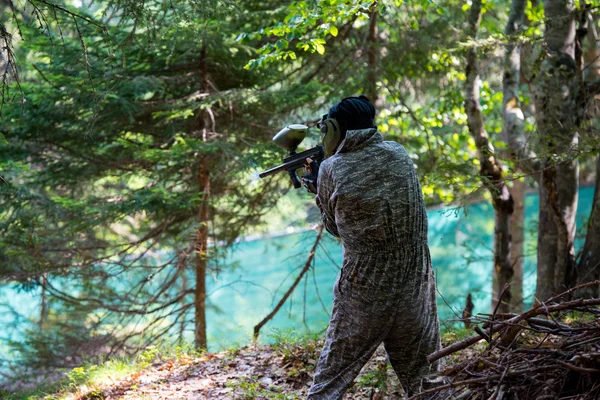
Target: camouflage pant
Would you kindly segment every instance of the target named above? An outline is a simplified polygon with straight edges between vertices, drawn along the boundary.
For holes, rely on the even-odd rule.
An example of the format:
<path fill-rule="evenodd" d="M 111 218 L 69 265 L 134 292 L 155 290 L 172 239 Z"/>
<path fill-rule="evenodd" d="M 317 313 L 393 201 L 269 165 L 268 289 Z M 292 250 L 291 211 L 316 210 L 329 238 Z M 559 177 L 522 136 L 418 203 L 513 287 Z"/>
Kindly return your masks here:
<path fill-rule="evenodd" d="M 320 355 L 313 384 L 309 391 L 308 399 L 313 400 L 327 399 L 340 399 L 380 344 L 383 343 L 389 360 L 405 390 L 410 395 L 421 390 L 421 378 L 428 373 L 437 371 L 437 365 L 430 366 L 425 357 L 439 349 L 439 325 L 435 300 L 435 282 L 430 265 L 425 276 L 411 278 L 403 289 L 393 294 L 373 292 L 373 288 L 358 285 L 340 275 L 334 288 L 334 305 L 324 347 Z"/>

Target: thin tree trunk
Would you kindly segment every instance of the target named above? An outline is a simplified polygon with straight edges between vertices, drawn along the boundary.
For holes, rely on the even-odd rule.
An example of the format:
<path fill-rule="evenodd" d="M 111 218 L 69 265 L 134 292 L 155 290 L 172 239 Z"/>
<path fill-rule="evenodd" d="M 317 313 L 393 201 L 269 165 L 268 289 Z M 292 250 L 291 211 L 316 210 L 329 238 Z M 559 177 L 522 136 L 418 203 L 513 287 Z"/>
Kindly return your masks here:
<path fill-rule="evenodd" d="M 512 42 L 511 36 L 519 32 L 524 22 L 524 12 L 526 0 L 513 0 L 508 22 L 505 29 L 505 33 L 509 38 L 509 42 L 506 47 L 504 62 L 503 89 L 503 115 L 504 119 L 503 136 L 507 143 L 511 155 L 518 167 L 523 160 L 528 158 L 525 153 L 528 151 L 527 144 L 524 134 L 524 115 L 519 101 L 521 60 L 520 61 L 521 46 Z"/>
<path fill-rule="evenodd" d="M 187 322 L 185 317 L 187 313 L 184 313 L 181 319 L 179 329 L 179 334 L 178 341 L 179 345 L 183 345 L 184 341 L 184 335 Z M 181 290 L 184 292 L 188 290 L 188 280 L 185 271 L 182 272 L 184 273 L 180 273 L 181 279 L 182 280 L 181 285 Z M 181 307 L 185 306 L 186 302 L 186 297 L 181 298 Z"/>
<path fill-rule="evenodd" d="M 556 263 L 556 256 L 557 237 L 556 226 L 550 214 L 547 190 L 540 180 L 539 193 L 539 211 L 538 234 L 537 267 L 536 290 L 535 296 L 536 302 L 543 301 L 551 296 L 555 293 L 554 276 L 554 267 Z"/>
<path fill-rule="evenodd" d="M 513 0 L 510 13 L 505 32 L 509 39 L 505 54 L 503 84 L 503 109 L 504 123 L 502 135 L 508 146 L 508 150 L 518 170 L 524 170 L 530 172 L 539 167 L 535 165 L 536 157 L 530 150 L 525 136 L 524 123 L 524 116 L 519 99 L 520 87 L 521 53 L 521 46 L 512 42 L 512 36 L 518 33 L 524 24 L 525 20 L 525 14 L 526 0 Z M 510 191 L 514 202 L 514 210 L 510 220 L 511 252 L 510 261 L 513 267 L 514 273 L 512 284 L 512 297 L 510 305 L 510 309 L 515 312 L 521 312 L 523 308 L 523 297 L 522 293 L 523 281 L 523 236 L 524 214 L 524 183 L 519 180 L 514 180 Z"/>
<path fill-rule="evenodd" d="M 598 156 L 596 167 L 596 173 L 594 195 L 592 209 L 588 225 L 588 229 L 586 235 L 586 239 L 580 261 L 577 267 L 577 284 L 581 284 L 600 279 L 600 156 Z M 578 292 L 578 296 L 591 298 L 592 297 L 600 297 L 600 289 L 598 285 L 590 286 Z"/>
<path fill-rule="evenodd" d="M 208 206 L 210 191 L 210 178 L 205 156 L 198 163 L 198 183 L 199 189 L 202 193 L 202 199 L 198 221 L 200 225 L 197 231 L 196 257 L 196 276 L 195 299 L 195 347 L 198 349 L 207 349 L 205 301 L 206 299 L 206 278 L 207 264 L 208 226 L 209 217 Z"/>
<path fill-rule="evenodd" d="M 547 155 L 540 182 L 540 206 L 538 240 L 538 278 L 536 292 L 536 297 L 540 302 L 572 285 L 574 260 L 575 216 L 577 205 L 579 169 L 576 158 L 570 155 L 571 150 L 577 145 L 578 136 L 576 131 L 580 113 L 578 100 L 579 96 L 575 54 L 575 22 L 572 2 L 561 0 L 545 0 L 544 5 L 546 19 L 545 42 L 547 52 L 537 75 L 534 98 L 536 107 L 538 130 L 543 154 Z"/>
<path fill-rule="evenodd" d="M 515 180 L 510 190 L 514 203 L 514 208 L 510 223 L 511 239 L 511 257 L 510 261 L 513 267 L 514 274 L 512 282 L 512 297 L 510 307 L 512 312 L 520 313 L 524 311 L 523 298 L 523 276 L 524 254 L 524 244 L 525 190 L 526 183 L 520 180 Z"/>
<path fill-rule="evenodd" d="M 467 116 L 469 130 L 475 141 L 478 150 L 480 161 L 480 169 L 479 173 L 483 183 L 490 192 L 495 212 L 494 251 L 494 266 L 493 273 L 497 275 L 496 286 L 493 290 L 498 295 L 492 299 L 492 307 L 495 308 L 498 301 L 497 296 L 504 291 L 503 301 L 498 307 L 498 312 L 507 312 L 512 301 L 512 291 L 509 285 L 513 277 L 513 271 L 511 263 L 510 218 L 513 211 L 513 201 L 508 188 L 503 179 L 503 168 L 495 156 L 493 147 L 486 132 L 479 102 L 479 81 L 476 46 L 473 46 L 467 55 L 466 76 L 466 91 L 465 108 Z M 468 18 L 468 33 L 472 40 L 476 39 L 481 16 L 482 0 L 473 0 Z"/>
<path fill-rule="evenodd" d="M 197 233 L 195 250 L 196 272 L 195 299 L 194 298 L 195 312 L 195 347 L 198 349 L 207 349 L 206 322 L 206 309 L 205 305 L 206 297 L 206 282 L 207 260 L 209 210 L 210 188 L 211 184 L 209 170 L 209 164 L 206 155 L 200 153 L 197 165 L 197 177 L 198 189 L 202 196 L 197 222 L 200 224 Z M 205 93 L 209 90 L 208 79 L 208 74 L 206 60 L 206 48 L 203 44 L 200 57 L 200 67 L 202 75 L 202 89 Z M 200 122 L 202 134 L 202 138 L 206 143 L 209 119 L 207 111 L 203 108 L 200 112 Z"/>
<path fill-rule="evenodd" d="M 41 295 L 40 313 L 38 325 L 40 331 L 43 331 L 45 329 L 47 314 L 47 300 L 46 285 L 47 275 L 45 272 L 42 276 Z"/>
<path fill-rule="evenodd" d="M 593 82 L 600 77 L 600 49 L 598 46 L 598 42 L 600 39 L 596 26 L 597 22 L 595 18 L 597 14 L 587 13 L 588 23 L 588 33 L 583 44 L 583 55 L 585 66 L 583 73 L 583 78 L 585 82 Z M 597 116 L 596 112 L 595 116 Z"/>
<path fill-rule="evenodd" d="M 367 40 L 367 83 L 365 92 L 370 101 L 375 104 L 378 98 L 376 83 L 377 83 L 377 56 L 378 52 L 377 35 L 377 11 L 372 11 L 370 17 L 369 34 Z"/>
<path fill-rule="evenodd" d="M 503 114 L 504 118 L 503 137 L 507 144 L 510 155 L 518 168 L 526 173 L 533 174 L 541 169 L 541 164 L 536 154 L 528 142 L 524 129 L 525 121 L 519 98 L 520 91 L 521 61 L 521 55 L 522 45 L 513 43 L 513 36 L 518 34 L 525 22 L 525 17 L 524 13 L 526 0 L 513 0 L 508 22 L 505 29 L 505 33 L 509 38 L 509 42 L 506 47 L 504 63 L 503 90 Z"/>

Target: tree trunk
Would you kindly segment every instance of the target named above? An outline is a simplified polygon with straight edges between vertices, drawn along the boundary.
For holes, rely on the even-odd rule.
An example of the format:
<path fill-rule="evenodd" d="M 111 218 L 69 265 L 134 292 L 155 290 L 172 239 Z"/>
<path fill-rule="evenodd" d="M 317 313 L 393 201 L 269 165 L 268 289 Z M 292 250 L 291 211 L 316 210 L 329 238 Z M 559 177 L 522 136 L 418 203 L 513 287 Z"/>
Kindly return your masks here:
<path fill-rule="evenodd" d="M 206 311 L 205 307 L 206 295 L 206 285 L 208 234 L 209 212 L 210 184 L 210 165 L 205 154 L 200 153 L 197 168 L 197 175 L 198 189 L 202 196 L 197 221 L 199 225 L 197 232 L 195 250 L 196 272 L 195 299 L 194 298 L 195 312 L 195 347 L 198 349 L 207 349 L 206 324 Z M 202 76 L 202 81 L 201 85 L 204 92 L 208 92 L 208 75 L 206 59 L 206 46 L 201 47 L 200 64 L 200 68 Z M 205 143 L 208 140 L 207 133 L 209 122 L 209 117 L 207 111 L 203 108 L 199 113 L 202 138 Z"/>
<path fill-rule="evenodd" d="M 186 316 L 186 312 L 184 310 L 180 320 L 179 329 L 179 333 L 178 342 L 181 347 L 185 342 L 185 331 L 187 324 Z M 181 290 L 184 292 L 188 290 L 188 281 L 186 271 L 183 271 L 183 273 L 180 272 L 181 282 Z M 181 300 L 181 306 L 185 308 L 187 298 L 184 296 Z"/>
<path fill-rule="evenodd" d="M 369 34 L 367 40 L 367 83 L 365 92 L 370 101 L 375 104 L 378 98 L 376 83 L 377 83 L 377 56 L 378 52 L 377 35 L 377 11 L 372 11 L 370 17 Z"/>
<path fill-rule="evenodd" d="M 587 82 L 593 82 L 600 77 L 600 49 L 598 46 L 598 42 L 600 39 L 596 26 L 597 22 L 597 15 L 595 14 L 588 13 L 587 17 L 588 19 L 588 26 L 586 39 L 584 43 L 582 43 L 583 47 L 583 57 L 585 65 L 585 68 L 583 72 L 583 79 Z M 599 116 L 596 112 L 593 116 Z"/>
<path fill-rule="evenodd" d="M 507 143 L 511 154 L 518 167 L 524 156 L 524 148 L 527 144 L 524 134 L 524 115 L 522 111 L 519 99 L 520 75 L 521 64 L 520 57 L 521 50 L 520 46 L 509 41 L 506 47 L 504 62 L 503 91 L 503 115 L 504 119 L 503 134 L 503 138 Z M 524 20 L 525 0 L 513 0 L 508 22 L 505 29 L 505 33 L 509 38 L 519 32 Z"/>
<path fill-rule="evenodd" d="M 521 61 L 521 46 L 512 42 L 512 36 L 518 34 L 525 22 L 524 9 L 525 11 L 526 0 L 513 0 L 508 22 L 504 32 L 509 38 L 509 42 L 506 47 L 504 65 L 503 88 L 503 111 L 504 123 L 502 135 L 507 144 L 510 155 L 518 169 L 530 174 L 533 174 L 540 170 L 541 166 L 536 154 L 528 143 L 524 130 L 525 121 L 519 98 L 520 89 Z"/>
<path fill-rule="evenodd" d="M 535 295 L 536 301 L 542 301 L 550 297 L 555 293 L 554 276 L 554 268 L 556 261 L 556 255 L 557 237 L 556 226 L 553 221 L 548 204 L 548 196 L 547 191 L 542 182 L 540 180 L 539 193 L 539 211 L 538 234 L 537 268 L 536 291 Z"/>
<path fill-rule="evenodd" d="M 514 208 L 510 223 L 511 241 L 511 257 L 510 261 L 513 268 L 514 274 L 512 282 L 512 299 L 510 305 L 511 312 L 521 313 L 524 309 L 523 300 L 523 276 L 524 254 L 524 218 L 525 214 L 524 210 L 525 206 L 525 182 L 519 180 L 515 180 L 510 191 L 514 202 Z"/>
<path fill-rule="evenodd" d="M 208 243 L 208 220 L 209 222 L 208 204 L 210 192 L 210 177 L 206 157 L 203 157 L 198 163 L 198 183 L 199 189 L 202 193 L 202 199 L 198 221 L 200 225 L 197 231 L 196 253 L 195 257 L 196 261 L 196 276 L 195 299 L 195 347 L 198 349 L 207 349 L 205 304 L 206 296 L 207 247 Z"/>
<path fill-rule="evenodd" d="M 597 159 L 594 195 L 592 207 L 588 223 L 586 235 L 586 239 L 576 273 L 576 280 L 577 284 L 581 284 L 595 280 L 600 280 L 600 154 Z M 583 77 L 586 83 L 588 82 L 592 83 L 597 82 L 600 77 L 600 51 L 598 48 L 599 35 L 596 29 L 596 22 L 591 14 L 588 14 L 588 34 L 583 53 L 583 58 L 585 62 L 585 67 Z M 586 117 L 597 122 L 590 128 L 594 131 L 598 130 L 597 120 L 600 115 L 600 109 L 598 100 L 594 97 L 586 100 Z M 583 289 L 576 293 L 577 296 L 589 298 L 594 297 L 600 297 L 600 286 L 594 285 Z"/>
<path fill-rule="evenodd" d="M 494 155 L 494 149 L 489 140 L 488 134 L 485 129 L 479 101 L 479 81 L 476 45 L 467 53 L 466 78 L 466 90 L 465 109 L 467 116 L 469 130 L 474 139 L 478 150 L 480 161 L 480 169 L 479 173 L 483 183 L 490 193 L 495 211 L 494 251 L 494 267 L 493 272 L 496 276 L 496 286 L 492 291 L 497 294 L 492 300 L 493 308 L 500 301 L 499 294 L 504 292 L 504 296 L 498 307 L 499 312 L 509 312 L 509 305 L 512 301 L 512 291 L 509 285 L 513 277 L 513 271 L 511 263 L 510 218 L 513 211 L 513 201 L 508 188 L 503 179 L 503 171 L 502 166 Z M 476 39 L 481 16 L 481 0 L 474 0 L 471 7 L 468 18 L 468 33 L 472 39 Z"/>
<path fill-rule="evenodd" d="M 520 85 L 521 55 L 521 46 L 513 43 L 512 39 L 506 47 L 504 66 L 503 89 L 503 112 L 504 122 L 502 136 L 508 147 L 509 154 L 514 161 L 518 171 L 526 171 L 531 172 L 537 168 L 535 164 L 536 157 L 528 147 L 524 127 L 524 116 L 519 99 Z M 515 179 L 510 192 L 514 202 L 514 210 L 510 220 L 511 252 L 510 261 L 513 267 L 514 273 L 512 284 L 512 297 L 509 309 L 514 312 L 521 312 L 523 308 L 522 288 L 523 284 L 523 239 L 524 209 L 524 182 Z M 524 24 L 526 0 L 513 0 L 509 17 L 505 30 L 506 35 L 510 37 L 518 33 Z"/>
<path fill-rule="evenodd" d="M 576 129 L 579 117 L 578 87 L 575 57 L 575 22 L 572 2 L 564 0 L 545 0 L 544 5 L 546 20 L 545 40 L 546 54 L 536 78 L 536 87 L 534 96 L 541 151 L 537 154 L 545 154 L 546 158 L 540 181 L 540 199 L 538 245 L 538 278 L 536 292 L 536 300 L 543 301 L 552 295 L 570 287 L 573 282 L 575 219 L 578 191 L 578 164 L 576 158 L 569 153 L 577 144 L 578 138 Z"/>
<path fill-rule="evenodd" d="M 47 303 L 46 282 L 48 274 L 44 273 L 41 278 L 42 282 L 41 287 L 41 292 L 40 313 L 39 317 L 38 328 L 40 332 L 45 330 L 46 321 L 48 312 L 47 307 Z"/>
<path fill-rule="evenodd" d="M 600 279 L 600 156 L 598 156 L 596 167 L 596 173 L 594 194 L 593 203 L 587 230 L 585 243 L 580 261 L 577 270 L 576 278 L 578 284 Z M 600 287 L 596 285 L 581 290 L 576 294 L 581 297 L 600 297 Z"/>

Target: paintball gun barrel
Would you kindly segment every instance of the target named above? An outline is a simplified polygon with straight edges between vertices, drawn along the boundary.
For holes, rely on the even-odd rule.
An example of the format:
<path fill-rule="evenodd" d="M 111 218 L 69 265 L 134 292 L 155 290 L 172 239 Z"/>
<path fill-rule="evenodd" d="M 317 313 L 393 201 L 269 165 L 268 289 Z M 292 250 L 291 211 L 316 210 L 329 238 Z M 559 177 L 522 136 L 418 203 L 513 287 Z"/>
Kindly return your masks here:
<path fill-rule="evenodd" d="M 296 154 L 297 146 L 304 140 L 308 126 L 299 124 L 294 124 L 286 127 L 279 132 L 274 136 L 273 140 L 278 146 L 288 151 L 288 156 L 283 158 L 283 163 L 266 171 L 259 173 L 259 177 L 263 178 L 282 171 L 287 171 L 295 188 L 300 188 L 302 185 L 296 171 L 306 165 L 306 158 L 310 158 L 314 160 L 319 164 L 324 159 L 324 154 L 322 146 L 318 146 Z"/>

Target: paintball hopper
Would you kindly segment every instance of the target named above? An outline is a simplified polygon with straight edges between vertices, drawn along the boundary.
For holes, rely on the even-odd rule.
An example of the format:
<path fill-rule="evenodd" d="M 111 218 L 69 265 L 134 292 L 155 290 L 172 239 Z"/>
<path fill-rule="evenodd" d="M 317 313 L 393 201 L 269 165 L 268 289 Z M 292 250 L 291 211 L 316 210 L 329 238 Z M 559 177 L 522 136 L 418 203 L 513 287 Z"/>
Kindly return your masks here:
<path fill-rule="evenodd" d="M 300 143 L 305 139 L 308 128 L 308 126 L 301 124 L 293 124 L 289 125 L 278 132 L 272 139 L 277 145 L 283 149 L 288 150 L 290 154 L 294 153 Z"/>
<path fill-rule="evenodd" d="M 295 170 L 303 168 L 306 163 L 306 159 L 310 158 L 319 163 L 323 160 L 324 156 L 323 148 L 319 145 L 300 153 L 296 153 L 296 149 L 305 138 L 308 130 L 308 126 L 301 124 L 291 124 L 279 131 L 272 139 L 277 145 L 283 149 L 288 151 L 288 155 L 283 158 L 283 163 L 266 171 L 260 172 L 258 177 L 263 178 L 285 170 L 289 175 L 295 188 L 300 188 L 302 184 Z"/>

